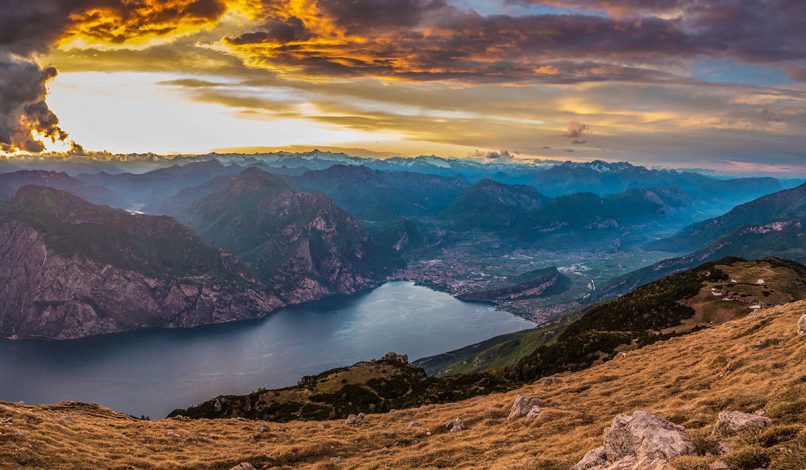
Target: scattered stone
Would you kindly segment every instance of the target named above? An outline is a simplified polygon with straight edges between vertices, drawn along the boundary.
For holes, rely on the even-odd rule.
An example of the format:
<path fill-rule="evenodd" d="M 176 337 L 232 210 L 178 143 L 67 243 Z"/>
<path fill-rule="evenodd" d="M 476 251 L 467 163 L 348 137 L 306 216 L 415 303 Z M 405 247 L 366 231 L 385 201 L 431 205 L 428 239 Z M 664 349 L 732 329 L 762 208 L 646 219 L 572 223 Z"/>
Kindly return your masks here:
<path fill-rule="evenodd" d="M 751 414 L 738 411 L 722 411 L 719 416 L 714 426 L 713 435 L 730 435 L 742 430 L 750 428 L 764 428 L 772 425 L 772 421 L 768 418 L 759 414 Z"/>
<path fill-rule="evenodd" d="M 410 421 L 412 422 L 408 423 L 408 428 L 411 428 L 422 427 L 422 425 L 420 422 L 416 421 Z"/>
<path fill-rule="evenodd" d="M 330 423 L 322 422 L 324 423 L 320 423 L 318 427 L 323 430 L 331 428 L 331 424 Z"/>
<path fill-rule="evenodd" d="M 556 384 L 561 383 L 561 379 L 559 377 L 555 376 L 548 376 L 550 377 L 545 377 L 541 379 L 541 383 L 545 386 L 550 386 Z"/>
<path fill-rule="evenodd" d="M 659 415 L 639 410 L 630 415 L 619 415 L 615 417 L 610 428 L 605 429 L 604 446 L 588 452 L 582 460 L 574 466 L 572 470 L 602 470 L 610 468 L 617 468 L 621 470 L 640 470 L 647 469 L 660 470 L 671 469 L 670 460 L 682 455 L 692 454 L 696 449 L 694 442 L 683 427 L 672 423 Z"/>
<path fill-rule="evenodd" d="M 515 400 L 511 408 L 511 411 L 507 419 L 516 419 L 527 415 L 533 407 L 542 405 L 542 401 L 537 398 L 524 395 L 518 395 Z"/>
<path fill-rule="evenodd" d="M 260 425 L 262 426 L 257 426 L 256 430 L 260 433 L 265 433 L 270 431 L 270 429 L 268 427 L 264 426 Z"/>
<path fill-rule="evenodd" d="M 537 419 L 542 409 L 539 405 L 534 405 L 529 411 L 526 416 L 526 418 L 527 422 L 531 422 Z"/>
<path fill-rule="evenodd" d="M 729 442 L 725 441 L 720 441 L 718 444 L 718 451 L 719 455 L 723 455 L 727 454 L 731 452 L 733 447 Z"/>
<path fill-rule="evenodd" d="M 800 317 L 798 325 L 798 334 L 801 336 L 806 336 L 806 314 L 805 314 Z"/>
<path fill-rule="evenodd" d="M 254 466 L 251 464 L 247 462 L 243 462 L 233 467 L 229 470 L 256 470 Z"/>
<path fill-rule="evenodd" d="M 463 420 L 459 418 L 454 418 L 453 420 L 447 421 L 443 426 L 451 433 L 455 432 L 459 432 L 465 430 L 466 428 L 465 424 Z"/>
<path fill-rule="evenodd" d="M 725 462 L 721 461 L 715 461 L 709 465 L 709 469 L 712 470 L 727 470 L 729 467 Z"/>
<path fill-rule="evenodd" d="M 350 425 L 358 425 L 362 423 L 365 419 L 366 414 L 360 413 L 358 415 L 350 414 L 346 420 L 345 419 L 345 424 Z"/>
<path fill-rule="evenodd" d="M 330 463 L 335 464 L 341 464 L 345 463 L 346 460 L 342 457 L 338 456 L 334 457 L 333 456 L 330 460 Z"/>

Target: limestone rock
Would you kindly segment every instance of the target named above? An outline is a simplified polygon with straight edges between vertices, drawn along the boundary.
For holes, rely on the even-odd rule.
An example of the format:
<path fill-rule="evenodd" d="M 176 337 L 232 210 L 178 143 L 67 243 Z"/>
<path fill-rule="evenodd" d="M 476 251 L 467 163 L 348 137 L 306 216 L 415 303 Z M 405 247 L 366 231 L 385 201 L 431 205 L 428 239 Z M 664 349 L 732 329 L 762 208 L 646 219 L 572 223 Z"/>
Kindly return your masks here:
<path fill-rule="evenodd" d="M 526 416 L 526 420 L 529 422 L 534 421 L 539 415 L 542 410 L 541 406 L 535 405 L 529 411 Z"/>
<path fill-rule="evenodd" d="M 533 407 L 542 405 L 542 401 L 537 398 L 524 395 L 518 395 L 515 400 L 511 408 L 511 411 L 507 419 L 516 419 L 527 415 Z"/>
<path fill-rule="evenodd" d="M 247 462 L 244 462 L 231 468 L 230 470 L 256 470 L 254 466 Z"/>
<path fill-rule="evenodd" d="M 806 314 L 805 314 L 800 317 L 798 324 L 798 334 L 801 336 L 806 336 Z"/>
<path fill-rule="evenodd" d="M 587 452 L 584 456 L 571 470 L 588 470 L 601 469 L 607 467 L 607 455 L 604 447 L 597 447 Z"/>
<path fill-rule="evenodd" d="M 357 425 L 362 423 L 365 419 L 366 415 L 363 413 L 359 413 L 358 415 L 352 414 L 351 413 L 345 421 L 345 424 L 350 425 Z"/>
<path fill-rule="evenodd" d="M 772 425 L 772 421 L 768 418 L 759 414 L 750 414 L 738 411 L 722 411 L 719 416 L 713 430 L 713 435 L 730 435 L 748 428 L 764 428 Z"/>
<path fill-rule="evenodd" d="M 615 417 L 610 428 L 604 430 L 604 446 L 588 452 L 585 456 L 573 469 L 578 470 L 664 470 L 673 468 L 669 461 L 679 456 L 693 453 L 696 449 L 693 441 L 683 427 L 670 422 L 661 416 L 638 410 L 631 415 L 619 415 Z"/>
<path fill-rule="evenodd" d="M 632 416 L 620 415 L 615 418 L 611 427 L 605 430 L 605 447 L 609 461 L 615 461 L 628 456 L 635 456 L 652 460 L 659 458 L 669 460 L 695 451 L 694 443 L 683 427 L 670 422 L 659 415 L 638 410 L 634 412 Z"/>
<path fill-rule="evenodd" d="M 463 420 L 459 418 L 454 418 L 453 420 L 447 421 L 443 426 L 451 433 L 455 432 L 459 432 L 465 430 L 466 428 L 465 424 Z"/>

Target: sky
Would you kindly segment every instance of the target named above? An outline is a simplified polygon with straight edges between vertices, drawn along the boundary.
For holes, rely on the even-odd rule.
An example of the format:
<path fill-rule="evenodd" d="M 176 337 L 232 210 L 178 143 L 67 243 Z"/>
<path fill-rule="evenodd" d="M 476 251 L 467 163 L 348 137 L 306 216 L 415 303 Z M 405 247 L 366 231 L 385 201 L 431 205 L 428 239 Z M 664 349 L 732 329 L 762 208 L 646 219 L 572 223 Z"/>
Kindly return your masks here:
<path fill-rule="evenodd" d="M 505 150 L 518 159 L 603 160 L 748 173 L 806 174 L 806 3 L 801 0 L 287 0 L 4 0 L 0 6 L 0 152 L 9 154 L 59 151 L 81 155 L 95 151 L 176 153 L 316 147 L 362 149 L 379 154 L 466 156 Z"/>

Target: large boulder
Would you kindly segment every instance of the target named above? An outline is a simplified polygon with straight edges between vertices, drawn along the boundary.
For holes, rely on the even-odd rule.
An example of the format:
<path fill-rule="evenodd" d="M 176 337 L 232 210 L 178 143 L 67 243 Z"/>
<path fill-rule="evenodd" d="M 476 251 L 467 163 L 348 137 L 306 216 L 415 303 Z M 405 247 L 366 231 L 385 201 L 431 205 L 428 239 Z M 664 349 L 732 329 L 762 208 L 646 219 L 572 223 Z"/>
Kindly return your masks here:
<path fill-rule="evenodd" d="M 573 467 L 574 470 L 603 470 L 608 469 L 631 470 L 663 470 L 672 468 L 669 461 L 679 456 L 693 453 L 696 449 L 693 441 L 684 428 L 669 421 L 659 415 L 638 410 L 631 415 L 618 415 L 614 419 L 611 427 L 604 430 L 604 446 L 588 452 L 582 460 Z"/>
<path fill-rule="evenodd" d="M 714 426 L 713 434 L 719 436 L 725 436 L 734 434 L 742 430 L 752 428 L 764 428 L 772 425 L 772 421 L 768 418 L 759 413 L 751 414 L 738 411 L 722 411 L 719 416 Z"/>
<path fill-rule="evenodd" d="M 798 334 L 801 336 L 806 336 L 806 314 L 805 314 L 800 317 L 798 325 Z"/>
<path fill-rule="evenodd" d="M 511 408 L 511 411 L 507 419 L 516 419 L 528 415 L 533 408 L 542 405 L 542 401 L 537 398 L 524 395 L 518 395 L 515 400 Z"/>

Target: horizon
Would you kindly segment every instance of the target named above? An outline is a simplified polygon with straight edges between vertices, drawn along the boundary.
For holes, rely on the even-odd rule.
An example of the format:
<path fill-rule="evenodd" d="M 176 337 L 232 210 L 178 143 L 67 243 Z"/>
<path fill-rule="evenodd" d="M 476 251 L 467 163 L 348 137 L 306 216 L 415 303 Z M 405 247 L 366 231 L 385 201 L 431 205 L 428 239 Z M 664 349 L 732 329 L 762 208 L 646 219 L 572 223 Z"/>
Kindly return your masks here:
<path fill-rule="evenodd" d="M 201 154 L 227 149 L 323 147 L 345 149 L 379 157 L 433 155 L 449 158 L 470 158 L 475 154 L 506 153 L 522 159 L 628 162 L 637 165 L 712 170 L 725 174 L 806 175 L 804 37 L 799 28 L 800 8 L 777 0 L 748 9 L 726 0 L 642 4 L 627 0 L 505 0 L 489 2 L 462 0 L 365 0 L 348 4 L 326 0 L 303 2 L 244 2 L 233 0 L 176 0 L 168 2 L 103 0 L 89 6 L 67 0 L 34 0 L 0 12 L 0 25 L 8 34 L 0 38 L 0 93 L 8 119 L 0 128 L 0 153 L 83 152 Z M 758 39 L 744 39 L 751 31 Z"/>

